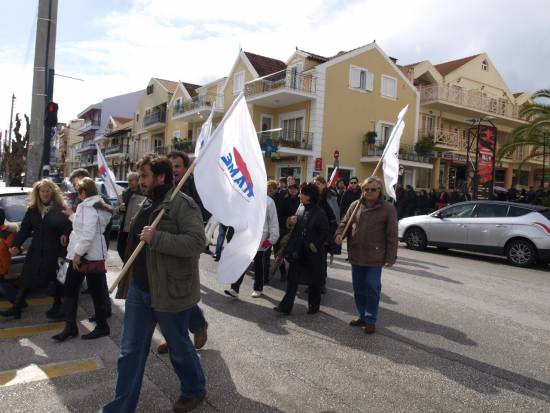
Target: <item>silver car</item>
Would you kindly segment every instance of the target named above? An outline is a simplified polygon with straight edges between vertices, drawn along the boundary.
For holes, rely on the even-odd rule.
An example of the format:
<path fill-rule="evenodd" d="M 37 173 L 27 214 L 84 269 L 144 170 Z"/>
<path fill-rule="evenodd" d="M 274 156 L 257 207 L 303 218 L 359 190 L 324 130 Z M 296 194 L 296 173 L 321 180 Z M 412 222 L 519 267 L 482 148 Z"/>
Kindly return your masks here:
<path fill-rule="evenodd" d="M 427 215 L 404 218 L 399 221 L 399 239 L 405 242 L 409 248 L 417 250 L 425 249 L 429 245 L 445 248 L 461 249 L 506 256 L 512 265 L 529 266 L 550 261 L 550 210 L 546 207 L 499 201 L 469 201 L 455 204 Z"/>

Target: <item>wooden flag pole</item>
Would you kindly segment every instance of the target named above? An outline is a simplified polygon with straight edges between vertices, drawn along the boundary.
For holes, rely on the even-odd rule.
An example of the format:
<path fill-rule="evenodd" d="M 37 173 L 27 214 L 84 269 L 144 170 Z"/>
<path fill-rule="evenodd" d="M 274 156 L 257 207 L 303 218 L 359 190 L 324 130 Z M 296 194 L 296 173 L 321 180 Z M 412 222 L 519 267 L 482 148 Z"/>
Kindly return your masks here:
<path fill-rule="evenodd" d="M 140 241 L 140 242 L 131 255 L 125 264 L 115 280 L 109 289 L 109 293 L 113 292 L 127 272 L 145 245 L 145 241 Z M 195 158 L 189 167 L 186 172 L 173 191 L 169 201 L 171 202 L 175 197 L 180 190 L 183 185 L 187 180 L 193 171 L 196 164 L 197 158 Z M 166 210 L 163 207 L 151 225 L 152 228 L 155 229 L 159 223 L 163 216 Z"/>

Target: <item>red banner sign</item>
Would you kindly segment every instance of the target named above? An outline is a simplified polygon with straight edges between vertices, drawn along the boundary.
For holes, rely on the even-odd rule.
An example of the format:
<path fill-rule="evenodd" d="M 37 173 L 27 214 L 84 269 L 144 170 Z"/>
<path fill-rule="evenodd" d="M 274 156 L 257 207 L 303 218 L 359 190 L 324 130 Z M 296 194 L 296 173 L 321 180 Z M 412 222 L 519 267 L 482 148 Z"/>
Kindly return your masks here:
<path fill-rule="evenodd" d="M 315 161 L 315 170 L 318 171 L 322 171 L 323 167 L 323 162 L 322 158 L 316 158 Z"/>
<path fill-rule="evenodd" d="M 496 138 L 492 127 L 480 127 L 480 135 L 478 139 L 478 152 L 479 150 L 478 169 L 479 173 L 478 182 L 479 186 L 489 187 L 494 178 L 494 150 L 496 142 Z"/>

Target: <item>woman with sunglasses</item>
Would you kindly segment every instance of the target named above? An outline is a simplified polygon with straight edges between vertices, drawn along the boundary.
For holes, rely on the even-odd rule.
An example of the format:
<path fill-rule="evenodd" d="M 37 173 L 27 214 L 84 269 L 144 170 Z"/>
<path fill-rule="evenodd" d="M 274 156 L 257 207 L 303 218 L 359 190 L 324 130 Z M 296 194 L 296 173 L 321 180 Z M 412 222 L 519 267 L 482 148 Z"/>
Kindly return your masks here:
<path fill-rule="evenodd" d="M 356 201 L 352 203 L 342 220 L 335 236 L 335 242 L 341 245 L 344 235 L 348 236 L 347 244 L 350 264 L 352 264 L 352 277 L 355 302 L 359 318 L 349 322 L 350 326 L 363 327 L 366 334 L 374 334 L 377 317 L 381 291 L 381 280 L 382 266 L 390 267 L 396 262 L 398 240 L 397 229 L 397 220 L 395 208 L 389 203 L 383 200 L 382 193 L 382 183 L 379 177 L 371 176 L 365 180 L 361 186 L 363 195 Z M 343 234 L 344 228 L 351 219 L 347 234 Z M 358 203 L 360 203 L 357 212 L 351 217 Z"/>

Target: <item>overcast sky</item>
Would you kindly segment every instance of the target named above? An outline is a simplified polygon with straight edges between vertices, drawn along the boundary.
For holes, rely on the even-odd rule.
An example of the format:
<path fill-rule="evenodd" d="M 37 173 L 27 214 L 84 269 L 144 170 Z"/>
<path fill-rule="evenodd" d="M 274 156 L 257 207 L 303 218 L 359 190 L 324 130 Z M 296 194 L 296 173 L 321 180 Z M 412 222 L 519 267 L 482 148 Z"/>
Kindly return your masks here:
<path fill-rule="evenodd" d="M 428 59 L 435 64 L 483 52 L 488 54 L 513 92 L 550 88 L 550 2 L 545 0 L 455 0 L 451 2 L 433 0 L 326 0 L 233 1 L 131 0 L 59 0 L 55 73 L 82 78 L 82 82 L 56 76 L 54 96 L 60 107 L 60 121 L 67 122 L 89 105 L 105 98 L 145 88 L 151 76 L 202 84 L 227 75 L 240 49 L 287 61 L 296 48 L 327 56 L 375 41 L 389 55 L 397 58 L 401 65 Z M 15 112 L 30 114 L 35 32 L 38 0 L 21 0 L 3 5 L 0 57 L 0 130 L 8 129 L 12 92 L 17 96 Z"/>

